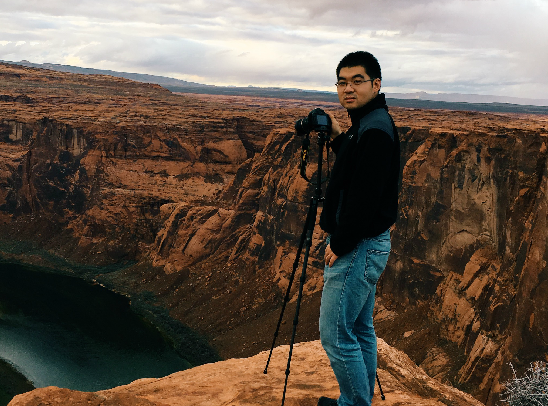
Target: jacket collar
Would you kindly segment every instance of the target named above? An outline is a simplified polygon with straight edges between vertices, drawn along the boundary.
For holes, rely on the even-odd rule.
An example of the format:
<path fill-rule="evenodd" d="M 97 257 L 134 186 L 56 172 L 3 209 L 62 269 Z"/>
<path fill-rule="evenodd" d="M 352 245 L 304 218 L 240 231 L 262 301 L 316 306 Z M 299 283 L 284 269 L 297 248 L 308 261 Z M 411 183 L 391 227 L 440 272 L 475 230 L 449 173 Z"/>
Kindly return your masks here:
<path fill-rule="evenodd" d="M 377 96 L 364 106 L 357 109 L 348 110 L 348 113 L 351 119 L 352 125 L 357 125 L 363 117 L 372 111 L 376 109 L 381 108 L 388 109 L 385 98 L 385 94 L 379 93 Z"/>

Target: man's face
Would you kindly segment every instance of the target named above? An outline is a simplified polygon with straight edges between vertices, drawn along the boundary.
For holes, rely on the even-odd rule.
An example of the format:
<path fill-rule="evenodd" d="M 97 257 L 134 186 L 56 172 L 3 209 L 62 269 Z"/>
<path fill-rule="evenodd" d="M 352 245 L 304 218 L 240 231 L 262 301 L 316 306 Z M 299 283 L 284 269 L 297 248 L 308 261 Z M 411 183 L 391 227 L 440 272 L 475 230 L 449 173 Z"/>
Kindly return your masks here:
<path fill-rule="evenodd" d="M 369 77 L 362 66 L 357 66 L 353 67 L 347 67 L 341 68 L 338 78 L 338 84 L 337 88 L 339 100 L 342 106 L 349 110 L 356 109 L 364 106 L 378 95 L 381 85 L 381 80 L 377 78 L 373 80 Z M 340 86 L 341 83 L 346 83 L 346 86 Z"/>

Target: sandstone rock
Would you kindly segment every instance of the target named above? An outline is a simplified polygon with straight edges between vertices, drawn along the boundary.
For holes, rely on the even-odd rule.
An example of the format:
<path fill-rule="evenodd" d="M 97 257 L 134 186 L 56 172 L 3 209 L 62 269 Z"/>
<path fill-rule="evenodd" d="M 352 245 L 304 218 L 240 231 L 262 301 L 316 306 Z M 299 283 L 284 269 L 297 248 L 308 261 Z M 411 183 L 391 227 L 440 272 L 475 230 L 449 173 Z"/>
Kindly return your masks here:
<path fill-rule="evenodd" d="M 239 140 L 228 140 L 205 144 L 200 151 L 201 158 L 206 161 L 212 161 L 218 163 L 230 163 L 241 164 L 248 157 L 242 141 L 238 139 Z"/>
<path fill-rule="evenodd" d="M 289 347 L 283 346 L 274 349 L 267 374 L 263 374 L 268 357 L 267 351 L 246 359 L 233 359 L 205 365 L 157 379 L 142 379 L 127 385 L 94 393 L 85 393 L 52 387 L 38 389 L 15 397 L 8 406 L 34 406 L 43 405 L 54 406 L 103 405 L 132 406 L 136 405 L 175 406 L 191 405 L 196 406 L 233 406 L 250 404 L 265 405 L 281 405 Z M 381 400 L 377 386 L 373 406 L 415 405 L 428 406 L 481 406 L 480 402 L 470 396 L 430 378 L 403 353 L 390 347 L 379 339 L 379 377 L 387 400 Z M 289 406 L 315 406 L 320 396 L 338 397 L 338 385 L 319 341 L 295 344 L 291 365 L 285 404 Z"/>

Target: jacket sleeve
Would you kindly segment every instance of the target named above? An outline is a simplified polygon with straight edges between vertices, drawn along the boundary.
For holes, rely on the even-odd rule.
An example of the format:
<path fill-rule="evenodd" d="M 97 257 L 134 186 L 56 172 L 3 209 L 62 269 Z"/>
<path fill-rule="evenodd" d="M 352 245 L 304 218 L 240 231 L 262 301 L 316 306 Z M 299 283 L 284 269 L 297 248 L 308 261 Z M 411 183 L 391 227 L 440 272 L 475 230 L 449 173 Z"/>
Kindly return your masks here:
<path fill-rule="evenodd" d="M 342 144 L 346 138 L 347 136 L 345 132 L 340 133 L 335 139 L 330 142 L 330 147 L 333 151 L 336 155 L 337 154 Z"/>
<path fill-rule="evenodd" d="M 344 200 L 340 214 L 337 229 L 331 236 L 330 245 L 332 250 L 337 256 L 341 256 L 353 250 L 363 237 L 363 230 L 367 228 L 378 212 L 382 195 L 386 187 L 391 168 L 394 142 L 386 132 L 378 129 L 370 129 L 365 132 L 358 143 L 354 160 L 355 164 L 354 168 L 351 172 L 351 176 L 348 188 L 345 188 Z"/>

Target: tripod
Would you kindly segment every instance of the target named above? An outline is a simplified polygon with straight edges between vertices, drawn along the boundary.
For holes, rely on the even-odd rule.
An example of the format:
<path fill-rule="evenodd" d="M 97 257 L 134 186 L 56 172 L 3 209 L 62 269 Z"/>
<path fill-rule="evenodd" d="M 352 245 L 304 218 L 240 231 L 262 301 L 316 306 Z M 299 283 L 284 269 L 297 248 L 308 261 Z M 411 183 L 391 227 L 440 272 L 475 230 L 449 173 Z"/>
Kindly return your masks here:
<path fill-rule="evenodd" d="M 281 311 L 275 332 L 271 348 L 264 372 L 267 375 L 268 368 L 278 335 L 287 303 L 289 302 L 290 292 L 302 252 L 303 246 L 305 249 L 295 313 L 293 321 L 293 328 L 291 337 L 289 354 L 285 374 L 285 381 L 281 406 L 284 406 L 285 401 L 291 361 L 298 322 L 303 290 L 306 278 L 306 272 L 309 254 L 312 243 L 312 238 L 317 212 L 319 202 L 323 200 L 322 196 L 322 172 L 323 154 L 324 148 L 329 139 L 327 131 L 318 131 L 318 143 L 319 147 L 317 173 L 315 184 L 315 191 L 310 203 L 303 230 L 297 251 Z M 306 162 L 308 158 L 308 149 L 309 143 L 308 134 L 303 143 L 303 148 L 301 170 L 301 175 L 308 181 L 305 172 Z M 386 400 L 377 373 L 376 378 L 380 391 L 382 400 Z"/>

